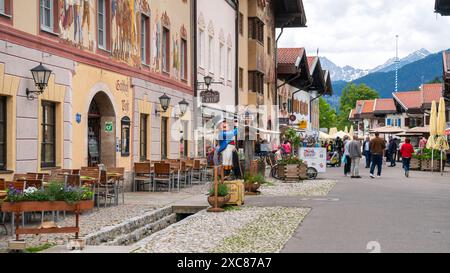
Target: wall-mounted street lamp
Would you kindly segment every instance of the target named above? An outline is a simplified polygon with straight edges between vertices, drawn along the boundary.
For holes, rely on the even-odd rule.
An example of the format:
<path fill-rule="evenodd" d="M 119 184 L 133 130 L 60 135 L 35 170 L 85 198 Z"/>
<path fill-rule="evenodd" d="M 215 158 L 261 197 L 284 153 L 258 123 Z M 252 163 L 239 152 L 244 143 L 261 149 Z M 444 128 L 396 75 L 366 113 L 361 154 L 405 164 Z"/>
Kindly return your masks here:
<path fill-rule="evenodd" d="M 52 72 L 52 71 L 44 66 L 43 66 L 41 62 L 37 67 L 31 69 L 31 71 L 35 85 L 38 90 L 34 91 L 30 90 L 27 87 L 26 91 L 27 99 L 32 100 L 36 99 L 38 95 L 41 95 L 44 91 L 48 84 L 49 79 Z"/>
<path fill-rule="evenodd" d="M 186 113 L 189 106 L 189 103 L 184 99 L 180 102 L 179 101 L 180 112 L 180 116 L 178 117 L 183 117 Z"/>
<path fill-rule="evenodd" d="M 155 115 L 157 115 L 159 113 L 165 113 L 168 109 L 170 104 L 171 98 L 164 93 L 164 95 L 160 97 L 159 98 L 160 103 L 162 111 L 157 109 L 155 109 Z"/>

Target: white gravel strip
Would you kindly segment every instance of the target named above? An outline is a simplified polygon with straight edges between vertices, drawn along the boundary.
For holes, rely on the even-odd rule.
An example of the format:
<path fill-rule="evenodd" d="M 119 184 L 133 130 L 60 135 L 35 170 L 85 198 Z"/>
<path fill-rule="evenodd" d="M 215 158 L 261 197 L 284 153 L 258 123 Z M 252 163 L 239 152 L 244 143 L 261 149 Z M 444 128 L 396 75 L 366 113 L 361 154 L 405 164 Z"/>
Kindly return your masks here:
<path fill-rule="evenodd" d="M 262 185 L 260 189 L 262 195 L 269 196 L 327 196 L 336 184 L 337 181 L 333 180 L 309 180 L 302 182 L 288 183 L 284 183 L 280 181 L 274 180 L 269 180 L 272 185 Z"/>
<path fill-rule="evenodd" d="M 241 210 L 229 211 L 222 213 L 210 213 L 203 211 L 148 237 L 134 245 L 135 252 L 142 253 L 196 253 L 219 252 L 278 252 L 292 235 L 310 209 L 284 208 L 279 207 L 273 208 L 243 207 Z"/>
<path fill-rule="evenodd" d="M 279 207 L 275 208 L 267 208 L 265 212 L 261 214 L 257 220 L 240 229 L 238 233 L 232 236 L 226 238 L 211 252 L 224 253 L 276 253 L 280 252 L 285 244 L 292 236 L 295 231 L 306 215 L 310 212 L 310 208 L 290 208 Z"/>
<path fill-rule="evenodd" d="M 248 223 L 257 219 L 264 210 L 252 207 L 233 211 L 227 211 L 223 213 L 210 213 L 202 211 L 183 220 L 165 229 L 150 236 L 134 245 L 133 248 L 140 247 L 136 252 L 163 253 L 204 253 L 217 246 L 221 240 L 234 234 L 236 230 Z"/>
<path fill-rule="evenodd" d="M 147 212 L 155 209 L 154 207 L 146 205 L 128 205 L 126 204 L 117 206 L 97 209 L 96 207 L 93 212 L 85 212 L 80 217 L 80 238 L 86 235 L 99 230 L 103 227 L 115 225 L 134 217 L 139 216 Z M 27 242 L 27 247 L 34 247 L 43 245 L 47 243 L 61 245 L 67 244 L 68 240 L 74 236 L 74 234 L 43 234 L 41 235 L 22 235 L 19 237 Z M 75 224 L 75 216 L 72 214 L 67 214 L 64 220 L 61 212 L 59 220 L 56 224 L 61 227 L 74 226 Z M 13 236 L 4 236 L 4 232 L 0 237 L 0 249 L 7 249 L 8 241 L 16 238 Z M 35 221 L 40 226 L 40 214 L 35 217 L 34 223 Z M 45 220 L 50 220 L 47 215 Z"/>

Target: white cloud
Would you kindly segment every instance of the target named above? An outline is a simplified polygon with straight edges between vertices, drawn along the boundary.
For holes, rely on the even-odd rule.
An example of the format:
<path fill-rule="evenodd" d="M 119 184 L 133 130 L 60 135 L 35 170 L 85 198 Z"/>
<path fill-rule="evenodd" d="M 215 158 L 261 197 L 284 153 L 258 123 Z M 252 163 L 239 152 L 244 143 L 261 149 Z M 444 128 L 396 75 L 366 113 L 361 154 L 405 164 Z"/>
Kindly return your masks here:
<path fill-rule="evenodd" d="M 404 57 L 416 50 L 424 48 L 432 52 L 450 48 L 450 17 L 443 17 L 434 13 L 434 6 L 435 0 L 367 0 L 304 0 L 305 9 L 308 22 L 308 28 L 286 29 L 279 42 L 279 47 L 305 47 L 309 55 L 315 55 L 318 47 L 321 56 L 325 56 L 340 66 L 349 65 L 359 68 L 371 69 L 395 56 L 395 34 L 400 35 L 399 50 L 400 57 Z"/>

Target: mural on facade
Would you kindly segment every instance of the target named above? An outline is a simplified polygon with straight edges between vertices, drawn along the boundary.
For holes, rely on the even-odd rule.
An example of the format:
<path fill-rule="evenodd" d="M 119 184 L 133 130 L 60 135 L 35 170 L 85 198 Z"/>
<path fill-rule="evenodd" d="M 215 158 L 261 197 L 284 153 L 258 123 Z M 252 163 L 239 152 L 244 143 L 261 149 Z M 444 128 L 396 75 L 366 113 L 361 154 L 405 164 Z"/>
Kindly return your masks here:
<path fill-rule="evenodd" d="M 180 79 L 181 53 L 181 38 L 187 39 L 187 32 L 183 25 L 181 29 L 176 29 L 170 26 L 170 19 L 168 13 L 155 8 L 151 11 L 150 4 L 150 0 L 111 0 L 108 8 L 110 11 L 110 46 L 111 56 L 115 59 L 136 67 L 141 67 L 140 48 L 141 40 L 140 29 L 141 12 L 150 16 L 150 50 L 151 54 L 150 65 L 152 71 L 157 72 L 161 72 L 162 63 L 162 27 L 168 23 L 171 35 L 170 44 L 170 51 L 171 78 Z M 58 25 L 60 36 L 64 41 L 72 46 L 95 52 L 97 47 L 96 16 L 96 0 L 58 0 L 61 8 L 59 11 Z M 187 4 L 188 0 L 183 0 L 182 3 Z"/>
<path fill-rule="evenodd" d="M 59 6 L 61 7 L 59 11 L 59 21 L 58 25 L 60 37 L 73 46 L 93 51 L 94 46 L 94 35 L 95 31 L 92 23 L 94 20 L 93 16 L 95 7 L 94 0 L 59 0 Z"/>

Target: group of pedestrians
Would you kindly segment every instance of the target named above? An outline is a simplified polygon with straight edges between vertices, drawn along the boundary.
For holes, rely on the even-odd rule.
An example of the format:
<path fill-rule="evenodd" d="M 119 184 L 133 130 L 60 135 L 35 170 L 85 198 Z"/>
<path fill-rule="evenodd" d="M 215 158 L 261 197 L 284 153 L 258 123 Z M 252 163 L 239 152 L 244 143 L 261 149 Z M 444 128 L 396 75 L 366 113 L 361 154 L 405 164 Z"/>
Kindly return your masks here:
<path fill-rule="evenodd" d="M 382 174 L 383 156 L 386 150 L 387 154 L 387 161 L 390 162 L 392 168 L 396 165 L 395 160 L 398 147 L 395 141 L 391 138 L 387 146 L 386 141 L 379 137 L 379 133 L 375 133 L 375 138 L 371 139 L 367 137 L 361 146 L 361 141 L 355 140 L 351 140 L 348 136 L 344 137 L 342 164 L 344 162 L 344 172 L 345 176 L 351 176 L 351 178 L 361 178 L 359 167 L 362 156 L 365 156 L 365 168 L 370 168 L 370 177 L 375 179 L 375 167 L 377 171 L 376 177 L 380 178 Z M 402 157 L 404 173 L 406 177 L 409 177 L 409 168 L 411 159 L 414 152 L 414 149 L 409 140 L 407 138 L 401 146 L 399 151 Z"/>

